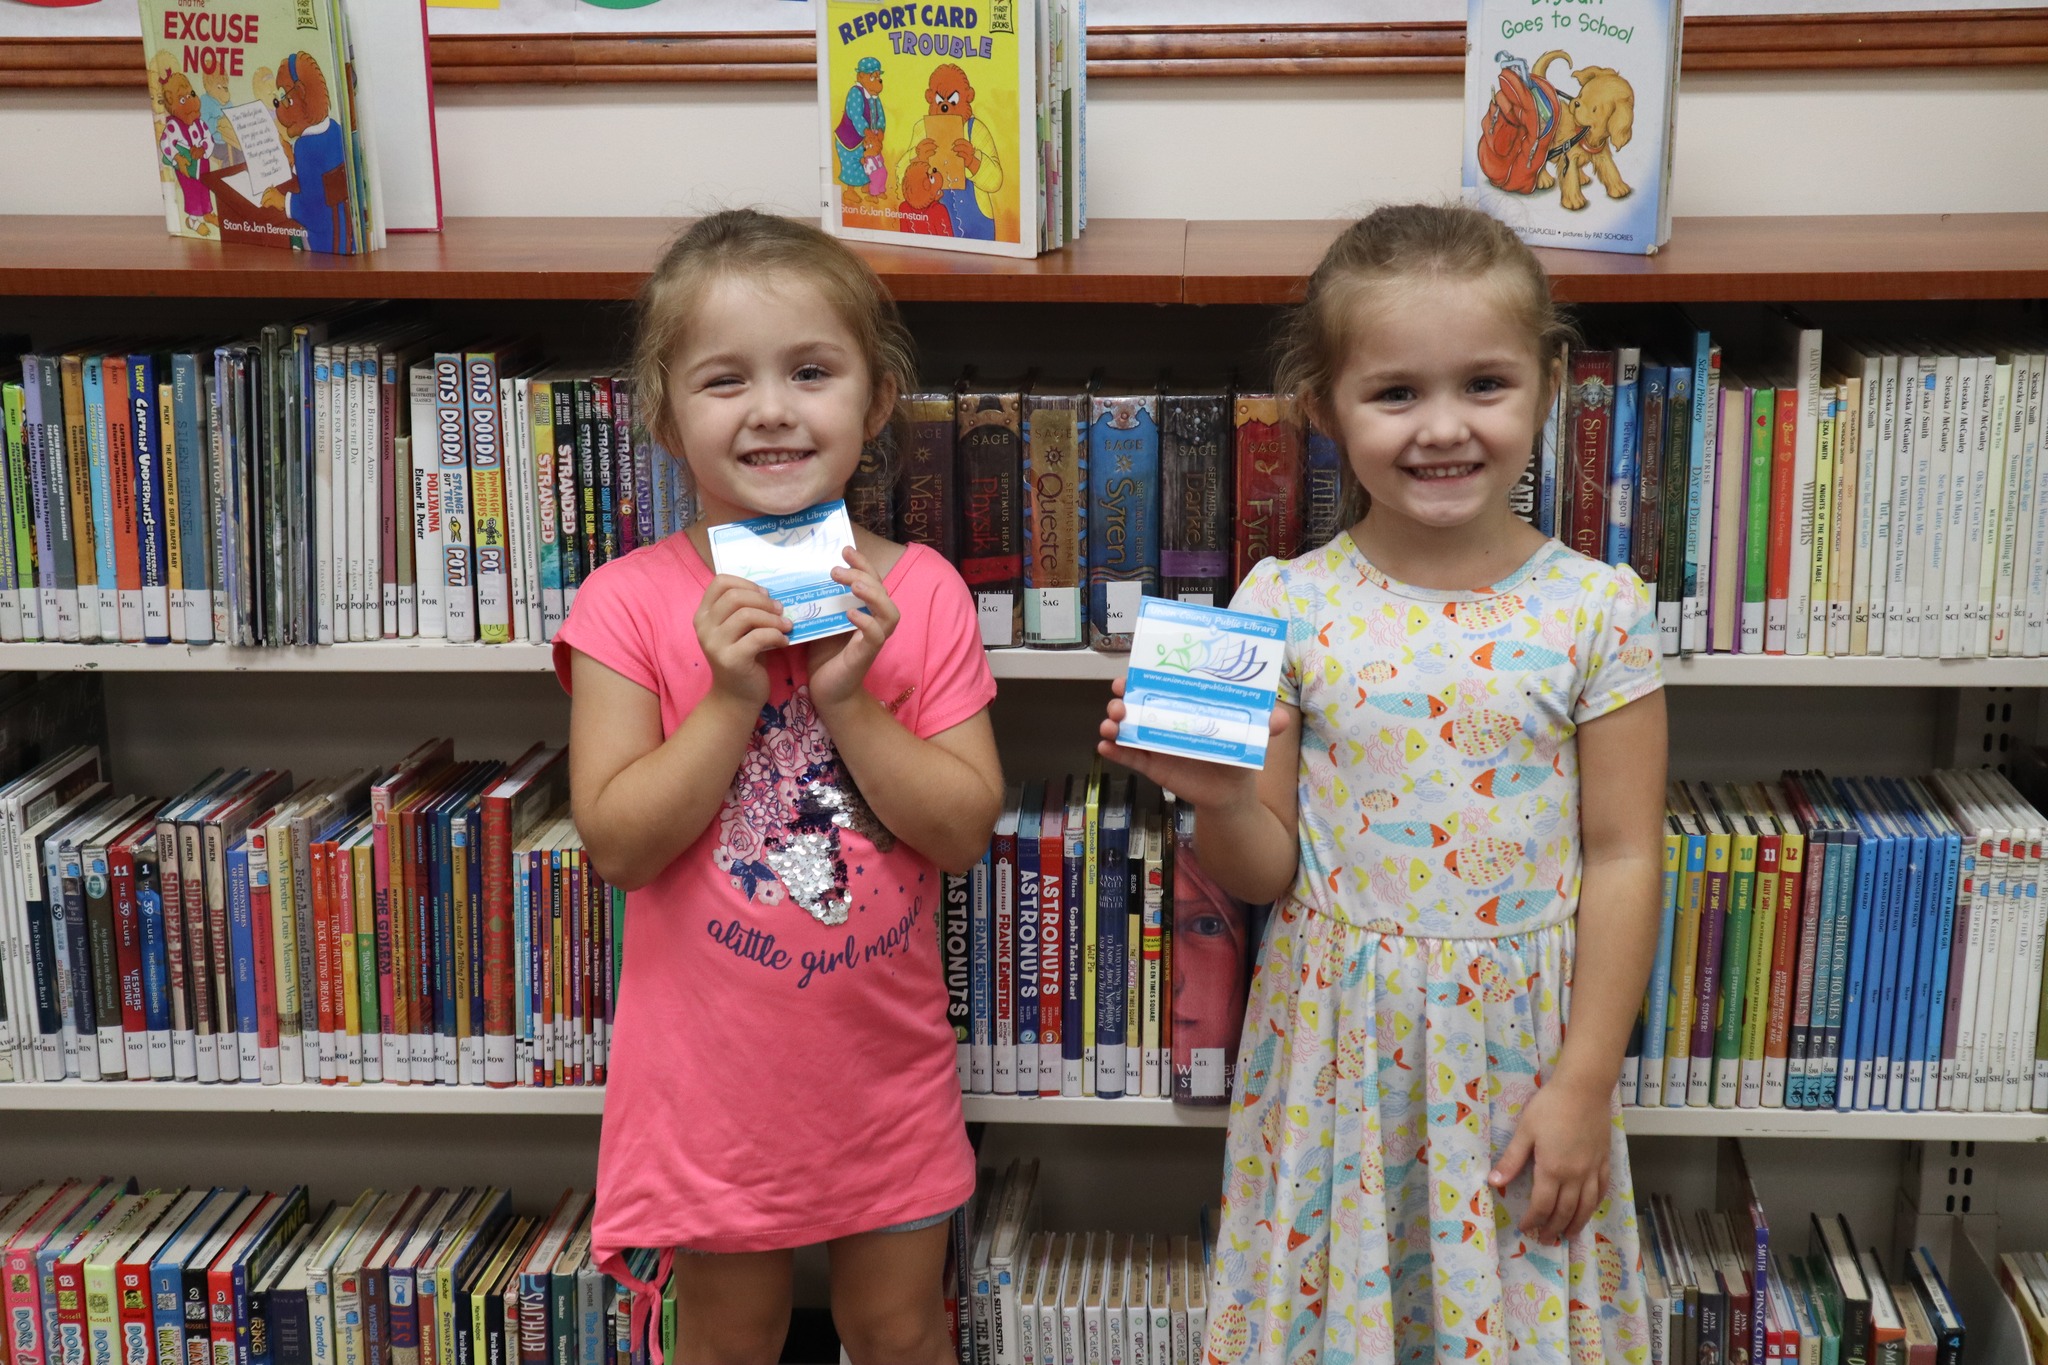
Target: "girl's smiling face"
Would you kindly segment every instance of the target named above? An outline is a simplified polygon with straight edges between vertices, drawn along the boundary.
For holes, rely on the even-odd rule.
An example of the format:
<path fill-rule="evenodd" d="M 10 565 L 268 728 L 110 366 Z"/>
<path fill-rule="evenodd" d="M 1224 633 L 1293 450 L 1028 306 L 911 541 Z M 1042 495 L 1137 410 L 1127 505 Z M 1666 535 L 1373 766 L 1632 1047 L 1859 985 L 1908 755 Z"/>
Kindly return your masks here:
<path fill-rule="evenodd" d="M 817 287 L 800 279 L 756 284 L 726 276 L 708 283 L 684 339 L 670 361 L 670 400 L 682 457 L 690 467 L 707 524 L 790 513 L 842 496 L 866 441 L 881 429 L 896 395 L 876 392 L 856 339 Z"/>
<path fill-rule="evenodd" d="M 1385 286 L 1354 301 L 1350 346 L 1324 406 L 1360 484 L 1370 496 L 1370 518 L 1388 517 L 1412 529 L 1456 530 L 1488 517 L 1510 518 L 1507 496 L 1529 461 L 1551 385 L 1525 328 L 1518 327 L 1497 279 L 1486 276 L 1470 279 L 1422 279 Z"/>

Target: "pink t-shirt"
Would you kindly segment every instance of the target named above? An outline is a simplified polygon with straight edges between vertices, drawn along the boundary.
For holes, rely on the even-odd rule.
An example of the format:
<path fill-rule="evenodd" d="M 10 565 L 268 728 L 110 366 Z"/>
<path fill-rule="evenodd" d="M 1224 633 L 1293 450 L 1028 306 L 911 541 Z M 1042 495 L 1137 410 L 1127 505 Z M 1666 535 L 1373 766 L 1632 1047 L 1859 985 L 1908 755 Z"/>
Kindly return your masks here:
<path fill-rule="evenodd" d="M 717 822 L 646 887 L 627 894 L 624 955 L 601 1140 L 593 1245 L 601 1266 L 615 1275 L 630 1247 L 732 1252 L 794 1247 L 937 1215 L 971 1196 L 975 1170 L 964 1127 L 939 946 L 941 875 L 930 860 L 883 830 L 865 804 L 810 703 L 804 648 L 766 655 L 771 691 Z M 675 535 L 599 568 L 581 587 L 553 649 L 558 675 L 568 687 L 571 647 L 659 696 L 663 734 L 670 735 L 713 684 L 692 620 L 712 574 L 686 535 Z M 911 545 L 884 582 L 902 617 L 864 684 L 912 733 L 928 738 L 980 713 L 995 696 L 967 586 L 938 553 Z"/>

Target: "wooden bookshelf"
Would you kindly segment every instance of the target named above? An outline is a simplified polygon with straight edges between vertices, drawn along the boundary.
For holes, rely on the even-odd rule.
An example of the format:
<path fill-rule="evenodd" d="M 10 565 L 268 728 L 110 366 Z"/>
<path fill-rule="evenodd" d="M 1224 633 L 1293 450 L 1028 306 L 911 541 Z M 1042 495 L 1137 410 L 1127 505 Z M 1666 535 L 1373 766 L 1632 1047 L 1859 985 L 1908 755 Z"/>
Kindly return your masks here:
<path fill-rule="evenodd" d="M 454 218 L 440 234 L 393 234 L 386 250 L 361 257 L 333 257 L 171 238 L 156 217 L 63 217 L 0 215 L 0 296 L 357 299 L 629 300 L 681 220 L 638 218 Z M 2048 212 L 1964 215 L 1687 218 L 1677 221 L 1671 245 L 1654 257 L 1541 251 L 1560 298 L 1575 303 L 2037 298 L 2048 295 Z M 1304 278 L 1343 224 L 1331 220 L 1192 222 L 1170 219 L 1098 219 L 1073 246 L 1026 261 L 887 246 L 857 246 L 899 299 L 909 302 L 1282 304 L 1296 299 Z"/>
<path fill-rule="evenodd" d="M 1834 301 L 1841 300 L 2009 299 L 2048 296 L 2048 213 L 1781 217 L 1701 217 L 1677 219 L 1667 248 L 1652 257 L 1556 250 L 1538 251 L 1560 300 L 1574 303 Z M 1302 283 L 1344 224 L 1318 220 L 1291 222 L 1192 222 L 1187 228 L 1184 302 L 1198 304 L 1280 304 L 1299 300 Z"/>
<path fill-rule="evenodd" d="M 361 256 L 325 256 L 267 247 L 172 238 L 159 217 L 0 216 L 0 296 L 142 296 L 208 298 L 361 299 L 623 300 L 633 298 L 667 242 L 684 226 L 684 220 L 649 218 L 451 218 L 441 233 L 391 234 L 386 249 Z M 1075 245 L 1036 259 L 1020 260 L 889 246 L 857 245 L 898 299 L 906 301 L 1115 303 L 1179 303 L 1186 223 L 1170 219 L 1098 220 Z"/>

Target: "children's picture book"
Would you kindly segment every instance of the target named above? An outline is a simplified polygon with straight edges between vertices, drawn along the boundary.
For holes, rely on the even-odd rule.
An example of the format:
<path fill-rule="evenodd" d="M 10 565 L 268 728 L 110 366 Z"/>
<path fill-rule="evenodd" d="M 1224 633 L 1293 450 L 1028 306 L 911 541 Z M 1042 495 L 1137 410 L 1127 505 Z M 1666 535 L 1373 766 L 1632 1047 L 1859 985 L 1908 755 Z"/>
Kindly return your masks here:
<path fill-rule="evenodd" d="M 356 254 L 382 245 L 383 226 L 374 203 L 376 179 L 358 115 L 351 43 L 345 10 L 331 0 L 240 0 L 232 6 L 179 0 L 139 0 L 167 228 L 175 236 L 279 246 L 325 253 Z"/>
<path fill-rule="evenodd" d="M 1531 245 L 1640 254 L 1654 254 L 1670 237 L 1669 179 L 1681 27 L 1680 0 L 1605 0 L 1597 7 L 1533 8 L 1516 0 L 1468 0 L 1465 135 L 1462 186 L 1467 201 L 1503 220 Z"/>
<path fill-rule="evenodd" d="M 791 645 L 852 631 L 855 627 L 846 613 L 861 609 L 858 599 L 829 575 L 844 562 L 844 550 L 854 545 L 852 519 L 843 500 L 835 500 L 792 514 L 715 525 L 708 530 L 716 572 L 749 579 L 773 595 L 792 622 Z"/>
<path fill-rule="evenodd" d="M 872 0 L 818 0 L 818 63 L 822 143 L 822 222 L 828 232 L 861 241 L 918 245 L 1028 258 L 1049 248 L 1045 202 L 1051 145 L 1040 126 L 1051 49 L 1039 39 L 1048 20 L 1041 5 L 992 0 L 970 6 L 903 5 Z"/>
<path fill-rule="evenodd" d="M 1286 639 L 1286 624 L 1273 618 L 1145 596 L 1139 606 L 1125 693 L 1127 718 L 1119 728 L 1119 742 L 1126 747 L 1250 768 L 1263 765 Z"/>

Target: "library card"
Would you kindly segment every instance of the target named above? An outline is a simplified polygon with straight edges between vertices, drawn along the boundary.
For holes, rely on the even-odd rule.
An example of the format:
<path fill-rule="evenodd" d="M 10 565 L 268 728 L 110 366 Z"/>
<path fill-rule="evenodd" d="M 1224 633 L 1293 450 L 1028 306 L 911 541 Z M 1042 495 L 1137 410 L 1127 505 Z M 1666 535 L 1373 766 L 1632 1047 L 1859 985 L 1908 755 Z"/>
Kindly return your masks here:
<path fill-rule="evenodd" d="M 716 572 L 748 579 L 774 596 L 793 623 L 789 643 L 798 644 L 855 629 L 846 613 L 862 609 L 858 599 L 829 575 L 844 563 L 844 550 L 854 544 L 851 519 L 843 500 L 834 500 L 793 514 L 715 525 L 708 529 Z"/>
<path fill-rule="evenodd" d="M 1125 692 L 1127 715 L 1117 741 L 1127 747 L 1250 768 L 1262 767 L 1270 731 L 1269 718 L 1276 701 L 1286 638 L 1286 624 L 1278 619 L 1147 596 L 1139 604 Z"/>

